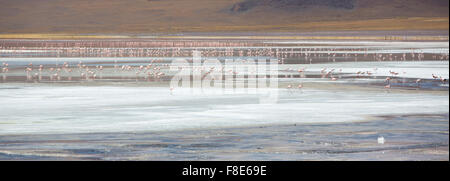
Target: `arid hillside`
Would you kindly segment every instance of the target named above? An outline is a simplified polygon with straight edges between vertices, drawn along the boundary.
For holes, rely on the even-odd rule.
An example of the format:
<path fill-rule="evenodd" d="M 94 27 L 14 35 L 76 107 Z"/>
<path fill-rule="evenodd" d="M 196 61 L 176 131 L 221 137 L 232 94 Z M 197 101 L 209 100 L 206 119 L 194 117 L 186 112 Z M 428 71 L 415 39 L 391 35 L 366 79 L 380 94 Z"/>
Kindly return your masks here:
<path fill-rule="evenodd" d="M 448 0 L 311 0 L 126 0 L 0 0 L 0 34 L 23 33 L 55 33 L 78 34 L 165 34 L 189 32 L 295 32 L 318 31 L 371 30 L 448 30 L 448 17 L 449 5 Z"/>

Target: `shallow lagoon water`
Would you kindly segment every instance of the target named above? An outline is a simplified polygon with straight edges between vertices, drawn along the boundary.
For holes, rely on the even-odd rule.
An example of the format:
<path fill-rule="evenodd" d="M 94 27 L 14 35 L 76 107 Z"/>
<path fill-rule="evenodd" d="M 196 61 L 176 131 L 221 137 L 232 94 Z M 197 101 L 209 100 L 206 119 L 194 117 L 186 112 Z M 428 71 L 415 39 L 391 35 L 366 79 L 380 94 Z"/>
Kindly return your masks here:
<path fill-rule="evenodd" d="M 306 88 L 302 90 L 293 90 L 279 89 L 279 102 L 271 104 L 259 104 L 259 96 L 244 94 L 200 95 L 178 94 L 177 90 L 172 93 L 165 87 L 103 86 L 71 86 L 34 84 L 29 85 L 17 84 L 6 84 L 1 91 L 2 95 L 2 110 L 0 114 L 1 134 L 72 133 L 107 132 L 125 132 L 160 131 L 194 129 L 205 129 L 221 127 L 234 127 L 258 125 L 315 123 L 361 121 L 372 115 L 414 114 L 416 113 L 433 114 L 447 113 L 449 104 L 447 95 L 443 94 L 415 93 L 402 93 L 390 92 L 382 89 L 370 91 L 356 90 L 337 90 L 331 91 Z"/>
<path fill-rule="evenodd" d="M 277 103 L 260 104 L 260 94 L 249 94 L 229 91 L 225 94 L 212 94 L 189 95 L 188 90 L 181 89 L 169 90 L 167 79 L 148 82 L 146 78 L 136 76 L 134 71 L 124 72 L 118 77 L 117 70 L 110 67 L 118 61 L 120 66 L 126 64 L 137 66 L 151 63 L 149 58 L 135 58 L 3 58 L 11 67 L 8 78 L 0 82 L 0 160 L 7 160 L 448 160 L 448 111 L 449 105 L 448 82 L 432 78 L 432 73 L 448 80 L 448 60 L 438 61 L 398 61 L 356 62 L 351 58 L 343 61 L 308 64 L 282 64 L 278 65 L 280 74 L 279 87 L 269 90 L 278 92 Z M 92 66 L 105 65 L 101 78 L 94 80 L 75 79 L 69 82 L 64 76 L 62 81 L 51 80 L 35 81 L 26 80 L 23 69 L 29 62 L 54 66 L 67 62 L 74 67 L 80 60 Z M 372 48 L 375 53 L 388 53 L 392 51 L 411 52 L 429 49 L 428 53 L 448 52 L 448 43 L 381 43 L 359 42 L 350 46 L 362 46 Z M 334 81 L 320 76 L 323 68 L 341 70 L 334 75 L 340 79 Z M 394 80 L 392 89 L 386 89 L 386 76 Z M 357 71 L 372 72 L 371 76 L 358 77 Z M 386 144 L 378 144 L 376 139 L 382 135 L 386 140 Z M 297 71 L 304 67 L 307 75 L 301 78 Z M 420 85 L 416 83 L 416 79 L 424 79 Z M 389 71 L 399 72 L 393 77 Z M 171 58 L 158 58 L 170 62 Z M 300 83 L 304 88 L 295 88 Z M 347 46 L 348 41 L 338 47 Z M 170 71 L 162 70 L 170 76 Z M 329 42 L 315 44 L 334 44 Z M 293 84 L 294 88 L 286 87 Z"/>

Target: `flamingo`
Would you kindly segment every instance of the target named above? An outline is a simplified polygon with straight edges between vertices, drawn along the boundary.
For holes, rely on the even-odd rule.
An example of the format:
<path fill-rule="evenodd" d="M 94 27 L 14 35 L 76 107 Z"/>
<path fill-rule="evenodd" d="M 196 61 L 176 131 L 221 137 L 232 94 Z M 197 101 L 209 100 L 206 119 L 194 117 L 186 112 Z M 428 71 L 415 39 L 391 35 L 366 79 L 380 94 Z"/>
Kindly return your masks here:
<path fill-rule="evenodd" d="M 395 76 L 399 74 L 398 72 L 390 71 L 389 71 L 391 75 Z"/>
<path fill-rule="evenodd" d="M 388 85 L 385 86 L 385 88 L 391 88 L 391 84 L 390 81 L 391 79 L 392 78 L 388 77 L 387 76 L 386 81 Z"/>
<path fill-rule="evenodd" d="M 31 80 L 32 75 L 31 77 L 32 68 L 27 67 L 26 70 L 27 77 L 26 75 L 27 79 L 27 80 Z"/>
<path fill-rule="evenodd" d="M 3 63 L 4 68 L 3 66 L 2 71 L 2 73 L 7 73 L 9 71 L 8 66 L 8 64 L 7 63 Z"/>
<path fill-rule="evenodd" d="M 443 83 L 447 82 L 445 81 L 447 80 L 442 77 L 440 77 L 441 82 Z"/>
<path fill-rule="evenodd" d="M 416 81 L 417 87 L 420 87 L 420 83 L 422 80 L 421 79 L 417 79 Z"/>

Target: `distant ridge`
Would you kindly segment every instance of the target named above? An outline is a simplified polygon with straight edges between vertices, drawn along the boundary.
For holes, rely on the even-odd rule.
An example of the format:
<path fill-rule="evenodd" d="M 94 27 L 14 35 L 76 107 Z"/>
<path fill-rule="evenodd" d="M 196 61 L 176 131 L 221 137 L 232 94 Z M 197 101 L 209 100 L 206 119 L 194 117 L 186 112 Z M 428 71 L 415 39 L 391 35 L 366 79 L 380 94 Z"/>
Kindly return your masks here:
<path fill-rule="evenodd" d="M 241 12 L 246 11 L 258 6 L 268 6 L 276 8 L 300 9 L 307 8 L 313 6 L 319 6 L 331 8 L 346 9 L 354 9 L 356 0 L 246 0 L 241 2 L 234 4 L 230 11 L 237 12 Z"/>
<path fill-rule="evenodd" d="M 126 0 L 27 0 L 0 0 L 0 34 L 31 34 L 122 34 L 143 35 L 202 32 L 302 32 L 325 31 L 354 31 L 373 30 L 377 31 L 426 30 L 448 30 L 449 16 L 449 0 Z"/>

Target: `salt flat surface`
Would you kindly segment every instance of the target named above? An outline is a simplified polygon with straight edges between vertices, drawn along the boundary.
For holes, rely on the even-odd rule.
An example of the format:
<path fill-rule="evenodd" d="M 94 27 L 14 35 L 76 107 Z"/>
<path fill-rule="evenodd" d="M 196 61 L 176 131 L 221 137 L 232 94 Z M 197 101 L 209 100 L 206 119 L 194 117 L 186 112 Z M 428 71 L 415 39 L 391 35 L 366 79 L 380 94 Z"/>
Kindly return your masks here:
<path fill-rule="evenodd" d="M 371 115 L 431 113 L 447 113 L 449 105 L 448 95 L 439 95 L 419 93 L 412 93 L 402 94 L 383 91 L 330 91 L 306 89 L 301 92 L 279 89 L 280 96 L 277 104 L 259 104 L 259 96 L 246 94 L 204 95 L 189 96 L 175 92 L 171 95 L 167 87 L 79 86 L 2 84 L 0 88 L 1 99 L 0 108 L 0 134 L 55 133 L 72 133 L 136 131 L 160 131 L 225 127 L 233 127 L 274 124 L 312 123 L 331 122 L 360 121 Z"/>

